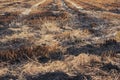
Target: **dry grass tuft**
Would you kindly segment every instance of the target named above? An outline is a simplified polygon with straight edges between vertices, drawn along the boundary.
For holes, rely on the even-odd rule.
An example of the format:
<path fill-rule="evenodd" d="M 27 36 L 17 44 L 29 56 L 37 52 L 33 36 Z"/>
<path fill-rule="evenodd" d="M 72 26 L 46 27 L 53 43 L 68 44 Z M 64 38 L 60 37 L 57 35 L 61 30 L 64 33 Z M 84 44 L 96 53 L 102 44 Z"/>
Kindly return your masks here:
<path fill-rule="evenodd" d="M 50 32 L 59 32 L 60 31 L 60 27 L 59 29 L 57 22 L 48 20 L 43 21 L 45 22 L 41 22 L 44 24 L 41 25 L 42 29 L 42 31 L 45 31 L 49 33 Z"/>
<path fill-rule="evenodd" d="M 119 42 L 120 42 L 120 31 L 118 31 L 115 37 L 115 40 Z"/>
<path fill-rule="evenodd" d="M 75 59 L 71 62 L 75 65 L 75 64 L 80 65 L 88 65 L 95 62 L 101 62 L 101 58 L 99 56 L 86 54 L 84 53 L 81 54 L 74 58 Z"/>
<path fill-rule="evenodd" d="M 71 15 L 67 12 L 61 11 L 46 11 L 40 12 L 41 11 L 33 13 L 32 13 L 25 18 L 26 19 L 28 20 L 24 20 L 24 23 L 31 26 L 37 27 L 41 25 L 42 24 L 44 24 L 44 22 L 47 23 L 52 22 L 49 24 L 53 24 L 51 23 L 55 24 L 59 24 L 64 22 L 70 19 L 69 16 Z M 58 25 L 57 27 L 59 27 Z M 53 27 L 52 29 L 54 29 Z"/>
<path fill-rule="evenodd" d="M 3 50 L 0 51 L 0 59 L 5 61 L 8 60 L 17 60 L 15 59 L 20 60 L 26 58 L 42 57 L 46 57 L 50 58 L 51 55 L 55 55 L 53 54 L 60 48 L 59 45 L 60 44 L 53 44 L 49 46 L 49 45 L 44 46 L 40 45 L 42 46 L 38 45 L 34 46 L 29 46 L 29 47 L 24 45 L 14 49 L 10 48 Z"/>
<path fill-rule="evenodd" d="M 6 75 L 9 70 L 7 69 L 9 68 L 0 68 L 0 77 Z"/>

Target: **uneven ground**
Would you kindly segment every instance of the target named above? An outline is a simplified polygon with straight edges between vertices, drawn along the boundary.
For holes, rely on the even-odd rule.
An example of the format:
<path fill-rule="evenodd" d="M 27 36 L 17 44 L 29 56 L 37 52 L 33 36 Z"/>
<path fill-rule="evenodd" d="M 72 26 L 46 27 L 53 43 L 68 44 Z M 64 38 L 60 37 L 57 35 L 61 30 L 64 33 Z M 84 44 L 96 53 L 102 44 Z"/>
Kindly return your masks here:
<path fill-rule="evenodd" d="M 14 1 L 8 0 L 0 0 L 0 80 L 120 80 L 120 4 L 120 0 L 12 0 Z"/>

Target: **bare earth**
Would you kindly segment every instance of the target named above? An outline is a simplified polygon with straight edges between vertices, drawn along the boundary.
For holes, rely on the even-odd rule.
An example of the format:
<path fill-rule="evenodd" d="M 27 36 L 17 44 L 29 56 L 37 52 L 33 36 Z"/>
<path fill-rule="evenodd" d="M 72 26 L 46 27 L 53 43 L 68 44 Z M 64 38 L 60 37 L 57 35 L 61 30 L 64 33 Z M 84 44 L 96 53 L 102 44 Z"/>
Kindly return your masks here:
<path fill-rule="evenodd" d="M 0 0 L 0 80 L 120 80 L 120 4 L 120 0 Z"/>

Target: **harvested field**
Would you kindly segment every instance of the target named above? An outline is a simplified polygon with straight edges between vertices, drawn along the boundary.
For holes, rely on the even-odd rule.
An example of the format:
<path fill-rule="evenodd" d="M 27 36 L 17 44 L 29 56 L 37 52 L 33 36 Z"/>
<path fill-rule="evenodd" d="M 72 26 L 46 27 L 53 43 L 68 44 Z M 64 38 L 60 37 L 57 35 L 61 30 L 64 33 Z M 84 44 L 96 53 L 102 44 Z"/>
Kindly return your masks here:
<path fill-rule="evenodd" d="M 120 0 L 1 0 L 0 3 L 0 80 L 120 80 L 120 4 Z"/>

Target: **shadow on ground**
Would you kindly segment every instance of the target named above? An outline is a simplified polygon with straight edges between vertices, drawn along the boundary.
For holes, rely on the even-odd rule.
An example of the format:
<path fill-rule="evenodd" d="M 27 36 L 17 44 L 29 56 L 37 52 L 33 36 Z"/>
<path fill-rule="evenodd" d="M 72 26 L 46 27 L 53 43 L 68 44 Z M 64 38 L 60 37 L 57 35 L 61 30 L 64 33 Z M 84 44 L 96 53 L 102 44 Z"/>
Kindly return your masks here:
<path fill-rule="evenodd" d="M 9 29 L 7 27 L 3 27 L 1 28 L 0 29 L 0 37 L 11 36 L 16 33 L 20 33 Z"/>
<path fill-rule="evenodd" d="M 27 80 L 92 80 L 92 78 L 88 75 L 79 74 L 76 76 L 70 76 L 63 72 L 48 72 L 50 73 L 40 74 L 39 75 L 34 77 L 29 77 L 28 75 Z"/>
<path fill-rule="evenodd" d="M 16 76 L 10 75 L 6 75 L 1 77 L 0 76 L 0 80 L 16 80 L 18 78 Z"/>
<path fill-rule="evenodd" d="M 78 74 L 75 76 L 70 76 L 63 72 L 48 72 L 48 73 L 36 75 L 34 76 L 27 76 L 26 75 L 25 80 L 92 80 L 91 76 L 82 74 Z M 9 79 L 14 80 L 19 79 L 18 76 L 9 75 L 5 75 L 7 76 L 0 77 L 0 80 L 11 80 Z"/>
<path fill-rule="evenodd" d="M 104 71 L 109 72 L 113 70 L 119 73 L 120 71 L 120 67 L 118 65 L 114 65 L 111 63 L 109 63 L 104 65 L 99 69 L 102 69 Z"/>
<path fill-rule="evenodd" d="M 86 53 L 98 55 L 100 56 L 102 54 L 106 54 L 110 55 L 108 54 L 112 55 L 110 54 L 120 53 L 120 43 L 115 41 L 116 40 L 107 40 L 105 43 L 101 44 L 95 44 L 91 45 L 93 44 L 88 44 L 84 46 L 77 47 L 73 46 L 68 48 L 66 53 L 70 53 L 69 54 L 77 56 L 78 55 L 81 53 Z"/>

